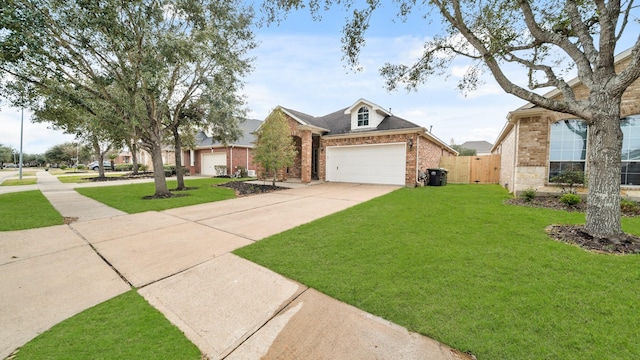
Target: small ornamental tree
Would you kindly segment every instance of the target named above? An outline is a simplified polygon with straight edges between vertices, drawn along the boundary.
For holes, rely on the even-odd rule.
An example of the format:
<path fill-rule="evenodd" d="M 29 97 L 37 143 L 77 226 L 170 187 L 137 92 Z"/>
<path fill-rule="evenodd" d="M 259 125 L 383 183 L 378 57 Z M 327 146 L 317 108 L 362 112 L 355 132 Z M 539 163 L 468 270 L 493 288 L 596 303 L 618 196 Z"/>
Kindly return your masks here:
<path fill-rule="evenodd" d="M 268 172 L 273 171 L 273 183 L 274 187 L 277 177 L 277 170 L 289 166 L 293 165 L 297 153 L 287 121 L 282 111 L 278 109 L 271 113 L 257 132 L 257 140 L 255 150 L 255 160 Z"/>

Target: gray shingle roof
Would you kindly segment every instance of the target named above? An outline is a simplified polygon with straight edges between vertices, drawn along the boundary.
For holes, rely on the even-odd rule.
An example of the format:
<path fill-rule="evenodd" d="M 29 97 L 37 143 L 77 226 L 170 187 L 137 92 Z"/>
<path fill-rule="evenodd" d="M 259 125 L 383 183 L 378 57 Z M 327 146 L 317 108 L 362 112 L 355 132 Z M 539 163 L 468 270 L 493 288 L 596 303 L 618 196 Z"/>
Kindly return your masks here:
<path fill-rule="evenodd" d="M 493 146 L 492 144 L 486 141 L 468 141 L 460 145 L 461 148 L 471 149 L 476 150 L 477 154 L 484 153 L 490 153 Z"/>
<path fill-rule="evenodd" d="M 354 131 L 351 130 L 351 119 L 350 114 L 345 114 L 346 107 L 329 114 L 319 117 L 315 117 L 292 109 L 282 108 L 285 110 L 298 118 L 298 119 L 311 125 L 329 130 L 328 135 L 336 135 L 363 132 L 362 130 Z M 418 128 L 420 126 L 404 119 L 392 115 L 385 117 L 375 130 L 369 129 L 366 131 L 378 131 L 400 129 Z"/>
<path fill-rule="evenodd" d="M 241 130 L 243 135 L 237 141 L 227 144 L 233 146 L 238 146 L 253 147 L 254 145 L 255 137 L 254 133 L 259 126 L 262 122 L 261 120 L 251 119 L 247 119 L 243 120 L 240 120 L 239 126 Z M 207 136 L 203 131 L 199 131 L 196 135 L 196 147 L 206 147 L 211 146 L 222 145 L 220 142 L 214 141 L 212 137 Z"/>

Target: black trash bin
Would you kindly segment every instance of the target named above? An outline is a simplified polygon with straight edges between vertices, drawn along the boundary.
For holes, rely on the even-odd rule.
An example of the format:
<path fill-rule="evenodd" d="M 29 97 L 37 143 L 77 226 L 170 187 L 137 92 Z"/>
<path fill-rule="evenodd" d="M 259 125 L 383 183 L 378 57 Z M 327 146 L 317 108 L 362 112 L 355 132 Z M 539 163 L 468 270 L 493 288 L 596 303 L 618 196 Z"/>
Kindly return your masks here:
<path fill-rule="evenodd" d="M 445 186 L 447 182 L 447 170 L 442 168 L 435 168 L 431 169 L 427 169 L 429 176 L 428 186 Z"/>

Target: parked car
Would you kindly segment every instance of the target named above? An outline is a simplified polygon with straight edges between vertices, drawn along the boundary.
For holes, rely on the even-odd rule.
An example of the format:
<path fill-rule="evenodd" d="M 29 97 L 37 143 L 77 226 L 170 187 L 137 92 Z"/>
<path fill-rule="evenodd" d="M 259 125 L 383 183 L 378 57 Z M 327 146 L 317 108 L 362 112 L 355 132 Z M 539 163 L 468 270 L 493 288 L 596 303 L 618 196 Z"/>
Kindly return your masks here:
<path fill-rule="evenodd" d="M 95 171 L 98 171 L 99 167 L 99 163 L 98 161 L 94 161 L 88 165 L 88 168 Z M 109 169 L 113 170 L 112 165 L 110 161 L 103 161 L 103 166 L 105 169 Z"/>

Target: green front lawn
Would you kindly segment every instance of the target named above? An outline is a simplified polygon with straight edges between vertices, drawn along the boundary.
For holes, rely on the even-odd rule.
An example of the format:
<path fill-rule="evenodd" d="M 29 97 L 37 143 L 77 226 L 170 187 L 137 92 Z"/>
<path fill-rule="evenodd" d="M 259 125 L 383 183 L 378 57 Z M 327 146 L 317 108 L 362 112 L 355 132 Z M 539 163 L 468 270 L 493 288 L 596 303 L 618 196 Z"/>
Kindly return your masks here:
<path fill-rule="evenodd" d="M 190 190 L 177 192 L 174 193 L 180 196 L 164 199 L 143 199 L 143 197 L 153 195 L 155 191 L 155 186 L 153 182 L 135 184 L 98 187 L 76 188 L 75 190 L 81 194 L 94 199 L 107 205 L 131 214 L 147 211 L 160 211 L 168 209 L 228 199 L 235 197 L 235 192 L 231 189 L 218 187 L 213 185 L 227 182 L 231 179 L 217 178 L 197 178 L 195 179 L 185 179 L 185 186 L 195 188 Z M 175 180 L 169 180 L 167 183 L 169 189 L 175 188 L 177 184 Z"/>
<path fill-rule="evenodd" d="M 20 230 L 50 226 L 63 224 L 63 218 L 38 189 L 32 191 L 27 191 L 4 194 L 0 194 L 0 231 Z"/>
<path fill-rule="evenodd" d="M 1 186 L 11 186 L 28 185 L 32 185 L 37 183 L 37 178 L 24 178 L 22 179 L 5 179 L 0 185 Z"/>
<path fill-rule="evenodd" d="M 357 307 L 440 341 L 462 351 L 470 351 L 480 359 L 632 359 L 640 357 L 640 255 L 619 256 L 591 253 L 573 246 L 551 240 L 543 230 L 550 224 L 584 223 L 584 214 L 553 210 L 521 207 L 503 204 L 509 196 L 502 187 L 490 185 L 450 185 L 443 187 L 406 188 L 236 250 L 237 254 Z M 640 218 L 623 219 L 625 231 L 640 235 Z"/>
<path fill-rule="evenodd" d="M 15 359 L 186 359 L 197 360 L 201 359 L 201 354 L 197 347 L 187 339 L 181 331 L 167 320 L 161 313 L 151 306 L 136 291 L 132 290 L 87 310 L 56 325 L 22 347 L 16 354 Z"/>

